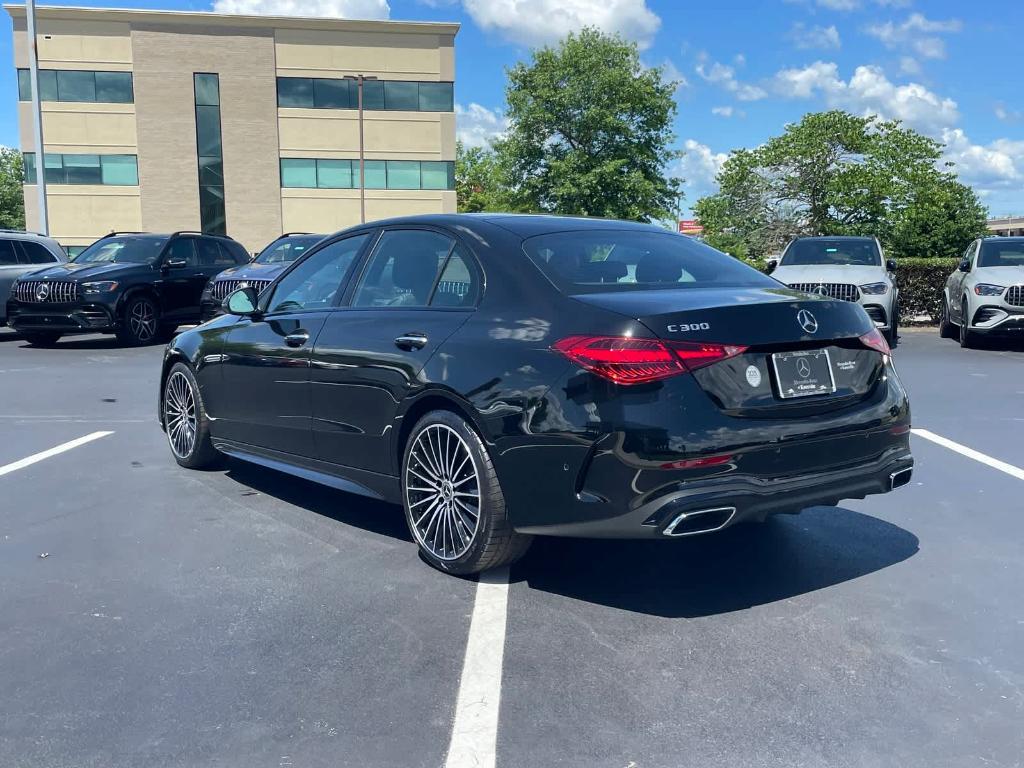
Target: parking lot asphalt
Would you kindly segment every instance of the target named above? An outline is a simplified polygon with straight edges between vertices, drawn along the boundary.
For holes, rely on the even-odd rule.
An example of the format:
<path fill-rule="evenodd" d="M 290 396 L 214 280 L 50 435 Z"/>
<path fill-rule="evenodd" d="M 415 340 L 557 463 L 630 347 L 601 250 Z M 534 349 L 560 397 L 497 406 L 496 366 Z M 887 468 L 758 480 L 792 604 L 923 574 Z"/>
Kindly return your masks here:
<path fill-rule="evenodd" d="M 121 349 L 105 336 L 63 340 L 54 350 L 32 349 L 0 329 L 0 766 L 443 766 L 450 746 L 477 584 L 439 574 L 417 559 L 400 510 L 235 462 L 213 472 L 186 472 L 173 462 L 154 417 L 161 348 Z M 913 442 L 917 467 L 911 485 L 894 493 L 677 542 L 540 540 L 509 576 L 503 664 L 493 694 L 500 703 L 494 765 L 521 766 L 1012 766 L 1024 756 L 1024 479 L 918 435 Z M 927 329 L 906 331 L 894 360 L 912 398 L 915 426 L 1017 467 L 1024 467 L 1024 347 L 965 350 Z M 21 459 L 99 431 L 90 442 L 3 473 Z"/>

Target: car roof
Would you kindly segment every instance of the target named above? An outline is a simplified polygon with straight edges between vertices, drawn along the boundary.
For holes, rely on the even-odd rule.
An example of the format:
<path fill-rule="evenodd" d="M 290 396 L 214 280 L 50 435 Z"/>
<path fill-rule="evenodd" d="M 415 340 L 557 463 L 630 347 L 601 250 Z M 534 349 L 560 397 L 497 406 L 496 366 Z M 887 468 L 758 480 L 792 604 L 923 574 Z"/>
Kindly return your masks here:
<path fill-rule="evenodd" d="M 595 229 L 617 230 L 628 229 L 674 234 L 672 230 L 655 225 L 638 222 L 591 217 L 535 214 L 489 213 L 464 213 L 460 214 L 429 214 L 394 218 L 370 222 L 366 226 L 392 226 L 404 224 L 420 224 L 477 230 L 485 229 L 487 225 L 496 226 L 524 238 L 542 234 L 576 230 Z"/>
<path fill-rule="evenodd" d="M 29 231 L 9 229 L 0 229 L 0 238 L 4 238 L 24 240 L 37 240 L 50 241 L 54 238 L 38 233 Z"/>

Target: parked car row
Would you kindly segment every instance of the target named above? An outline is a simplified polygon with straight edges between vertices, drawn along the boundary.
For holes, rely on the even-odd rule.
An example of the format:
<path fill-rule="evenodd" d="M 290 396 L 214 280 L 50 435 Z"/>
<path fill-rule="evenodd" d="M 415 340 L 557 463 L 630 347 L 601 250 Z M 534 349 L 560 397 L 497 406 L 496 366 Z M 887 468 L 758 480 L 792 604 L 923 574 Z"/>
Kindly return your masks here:
<path fill-rule="evenodd" d="M 229 291 L 251 281 L 257 287 L 266 285 L 290 262 L 321 236 L 304 234 L 288 234 L 271 243 L 251 264 L 248 252 L 232 238 L 185 231 L 163 234 L 116 232 L 104 236 L 69 261 L 55 240 L 27 234 L 0 240 L 0 281 L 0 295 L 6 296 L 4 321 L 34 345 L 50 345 L 66 334 L 113 333 L 125 345 L 141 345 L 170 337 L 179 325 L 196 323 L 219 313 L 220 301 Z M 2 267 L 6 247 L 19 259 L 12 267 Z"/>

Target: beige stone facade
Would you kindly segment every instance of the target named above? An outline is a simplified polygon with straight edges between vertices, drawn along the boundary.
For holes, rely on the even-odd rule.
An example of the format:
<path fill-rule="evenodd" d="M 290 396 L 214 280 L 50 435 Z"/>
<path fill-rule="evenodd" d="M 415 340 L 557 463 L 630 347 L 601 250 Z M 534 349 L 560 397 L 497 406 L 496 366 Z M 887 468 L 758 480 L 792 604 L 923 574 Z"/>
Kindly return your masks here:
<path fill-rule="evenodd" d="M 227 233 L 254 251 L 285 231 L 331 232 L 359 223 L 359 189 L 320 184 L 321 172 L 284 183 L 281 160 L 356 161 L 359 151 L 357 110 L 349 107 L 278 106 L 279 77 L 294 83 L 336 84 L 339 79 L 358 74 L 396 83 L 396 92 L 420 83 L 444 84 L 453 82 L 455 24 L 255 17 L 203 13 L 38 7 L 40 69 L 62 85 L 59 99 L 41 82 L 45 156 L 69 165 L 102 155 L 136 156 L 138 184 L 107 183 L 81 183 L 87 177 L 70 171 L 55 184 L 46 168 L 50 233 L 66 246 L 84 246 L 110 230 L 168 231 L 205 228 L 200 209 L 196 95 L 194 73 L 218 75 L 223 207 Z M 455 191 L 435 180 L 455 160 L 455 125 L 453 108 L 422 98 L 417 109 L 376 106 L 364 110 L 364 146 L 366 161 L 388 161 L 386 181 L 365 190 L 367 220 L 405 214 L 455 211 Z M 76 101 L 75 73 L 133 73 L 131 102 Z M 15 67 L 28 67 L 25 7 L 5 6 L 14 23 Z M 22 150 L 35 154 L 31 122 L 31 101 L 18 103 Z M 35 184 L 25 186 L 27 227 L 39 228 Z"/>

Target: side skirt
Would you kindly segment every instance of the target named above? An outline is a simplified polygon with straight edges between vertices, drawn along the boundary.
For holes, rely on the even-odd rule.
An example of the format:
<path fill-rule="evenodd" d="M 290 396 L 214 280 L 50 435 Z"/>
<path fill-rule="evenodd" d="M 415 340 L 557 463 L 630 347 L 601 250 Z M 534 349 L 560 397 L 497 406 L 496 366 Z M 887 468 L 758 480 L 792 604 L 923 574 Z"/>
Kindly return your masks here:
<path fill-rule="evenodd" d="M 212 442 L 215 448 L 228 456 L 328 486 L 342 491 L 397 504 L 401 504 L 401 488 L 399 478 L 335 464 L 229 440 L 213 438 Z"/>

